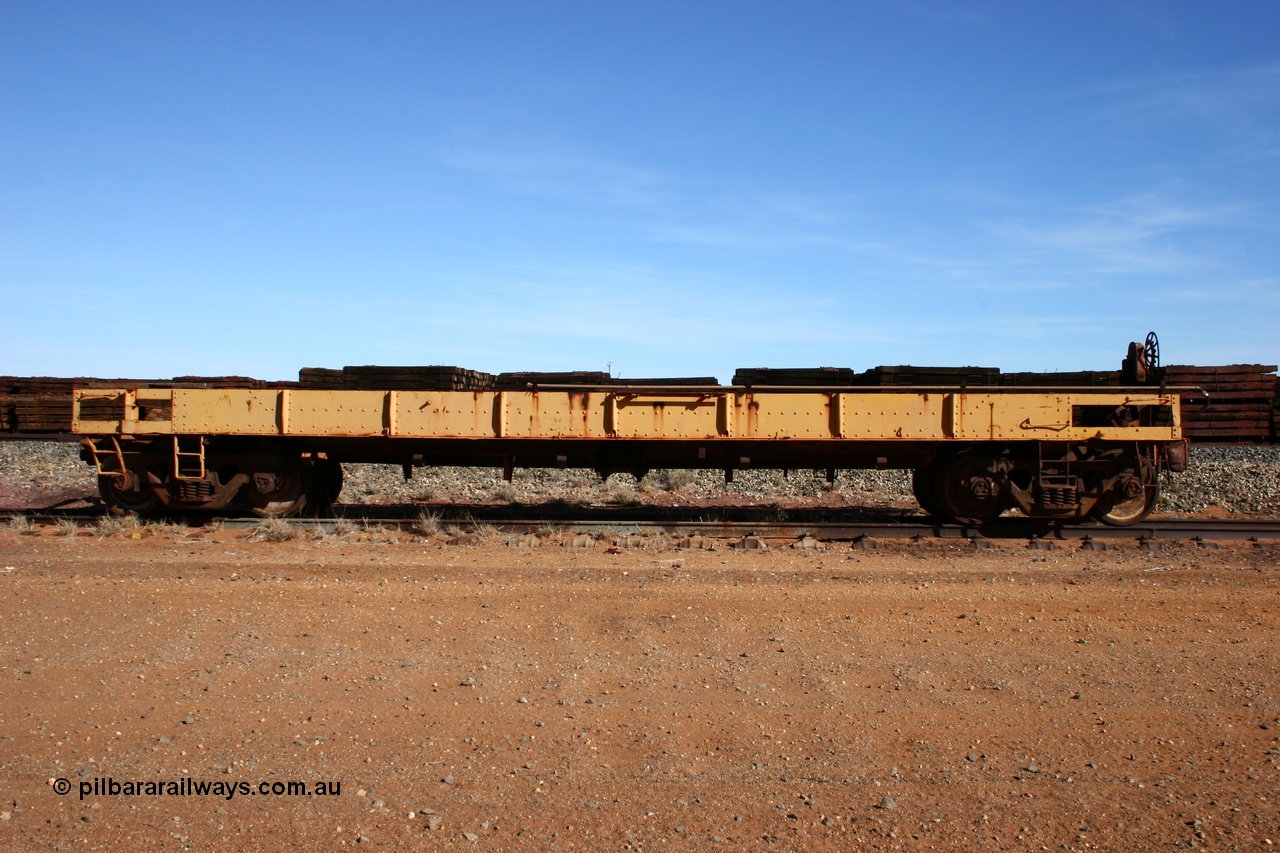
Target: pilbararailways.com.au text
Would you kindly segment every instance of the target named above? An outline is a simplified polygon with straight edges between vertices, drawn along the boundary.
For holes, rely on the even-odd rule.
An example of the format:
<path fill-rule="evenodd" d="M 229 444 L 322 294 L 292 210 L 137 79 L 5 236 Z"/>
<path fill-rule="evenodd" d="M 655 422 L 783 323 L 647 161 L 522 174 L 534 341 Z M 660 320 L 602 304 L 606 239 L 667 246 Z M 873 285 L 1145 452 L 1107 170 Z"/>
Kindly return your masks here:
<path fill-rule="evenodd" d="M 90 797 L 220 797 L 229 801 L 236 797 L 263 796 L 341 796 L 341 781 L 320 781 L 312 783 L 297 780 L 262 782 L 255 784 L 245 781 L 207 781 L 186 777 L 170 780 L 134 780 L 118 781 L 111 777 L 80 781 L 77 783 L 80 800 Z M 71 792 L 71 783 L 65 777 L 53 780 L 53 788 L 60 796 Z"/>

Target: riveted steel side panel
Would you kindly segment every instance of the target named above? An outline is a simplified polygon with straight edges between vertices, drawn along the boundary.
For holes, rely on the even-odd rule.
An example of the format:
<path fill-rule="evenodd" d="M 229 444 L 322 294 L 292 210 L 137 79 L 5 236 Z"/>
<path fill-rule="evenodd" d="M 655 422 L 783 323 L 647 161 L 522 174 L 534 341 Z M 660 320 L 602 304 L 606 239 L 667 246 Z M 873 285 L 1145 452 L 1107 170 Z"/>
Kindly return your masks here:
<path fill-rule="evenodd" d="M 737 416 L 734 433 L 742 438 L 763 439 L 789 439 L 814 440 L 831 438 L 830 394 L 806 393 L 786 394 L 757 392 L 737 395 Z"/>
<path fill-rule="evenodd" d="M 395 414 L 393 435 L 399 437 L 485 438 L 502 437 L 508 430 L 504 429 L 502 398 L 511 396 L 509 392 L 475 391 L 452 392 L 446 391 L 395 391 L 393 401 Z"/>
<path fill-rule="evenodd" d="M 944 428 L 945 394 L 892 393 L 880 394 L 846 394 L 839 395 L 843 435 L 845 439 L 903 440 L 939 440 L 951 437 Z"/>
<path fill-rule="evenodd" d="M 390 428 L 386 414 L 387 392 L 358 390 L 341 392 L 325 391 L 291 390 L 287 396 L 285 431 L 291 435 L 341 436 L 372 436 L 386 434 Z"/>
<path fill-rule="evenodd" d="M 613 432 L 618 438 L 673 439 L 709 439 L 720 435 L 717 397 L 681 397 L 665 398 L 658 396 L 619 396 L 616 401 Z"/>
<path fill-rule="evenodd" d="M 954 396 L 954 438 L 964 440 L 1015 440 L 1060 438 L 1072 431 L 1070 399 L 1062 395 L 1044 394 L 1031 395 L 1023 399 L 1007 395 L 958 393 Z"/>
<path fill-rule="evenodd" d="M 549 392 L 506 392 L 508 409 L 506 418 L 508 434 L 520 437 L 541 438 L 573 437 L 578 438 L 603 437 L 606 433 L 604 403 L 607 395 L 586 391 L 553 391 Z"/>
<path fill-rule="evenodd" d="M 279 432 L 279 400 L 281 392 L 277 390 L 217 389 L 174 389 L 171 425 L 173 434 L 271 435 Z"/>

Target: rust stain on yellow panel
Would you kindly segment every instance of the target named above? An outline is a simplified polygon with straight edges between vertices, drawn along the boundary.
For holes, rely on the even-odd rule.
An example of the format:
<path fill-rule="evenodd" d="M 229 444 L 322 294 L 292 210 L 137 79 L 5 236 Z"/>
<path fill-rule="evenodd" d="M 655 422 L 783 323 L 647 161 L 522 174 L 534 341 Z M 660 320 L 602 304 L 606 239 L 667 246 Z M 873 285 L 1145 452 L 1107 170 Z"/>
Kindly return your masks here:
<path fill-rule="evenodd" d="M 940 440 L 949 436 L 945 423 L 947 412 L 945 394 L 888 393 L 884 394 L 841 394 L 843 433 L 846 439 L 869 439 Z"/>
<path fill-rule="evenodd" d="M 637 395 L 619 397 L 616 402 L 614 432 L 621 438 L 701 439 L 716 437 L 719 433 L 716 397 L 669 397 Z"/>
<path fill-rule="evenodd" d="M 397 435 L 403 437 L 478 438 L 494 438 L 503 430 L 501 412 L 502 397 L 518 397 L 517 392 L 468 391 L 457 392 L 439 391 L 399 391 L 396 396 L 397 408 L 396 417 Z M 510 423 L 510 401 L 506 414 L 508 419 L 507 434 L 512 434 Z"/>
<path fill-rule="evenodd" d="M 548 438 L 565 437 L 580 437 L 589 435 L 589 399 L 591 395 L 587 392 L 507 392 L 508 402 L 508 434 L 520 437 Z"/>
<path fill-rule="evenodd" d="M 278 431 L 277 403 L 280 392 L 272 390 L 223 389 L 173 389 L 172 430 L 174 434 L 270 435 Z"/>
<path fill-rule="evenodd" d="M 740 436 L 745 438 L 794 439 L 830 439 L 830 420 L 829 395 L 816 393 L 772 394 L 756 392 L 743 397 L 749 399 L 745 428 Z"/>
<path fill-rule="evenodd" d="M 954 438 L 965 440 L 1006 440 L 1053 439 L 1061 438 L 1071 431 L 1071 407 L 1069 399 L 1060 395 L 1046 394 L 1019 395 L 979 394 L 955 394 L 956 422 Z"/>

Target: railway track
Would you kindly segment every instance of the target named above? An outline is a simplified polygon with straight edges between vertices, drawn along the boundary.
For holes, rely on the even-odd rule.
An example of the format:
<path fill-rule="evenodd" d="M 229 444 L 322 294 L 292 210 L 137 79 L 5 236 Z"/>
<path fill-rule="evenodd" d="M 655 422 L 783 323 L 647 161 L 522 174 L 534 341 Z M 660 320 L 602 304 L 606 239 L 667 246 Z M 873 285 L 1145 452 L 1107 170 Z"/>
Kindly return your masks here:
<path fill-rule="evenodd" d="M 464 506 L 454 505 L 425 509 L 418 505 L 340 505 L 332 517 L 293 520 L 285 523 L 326 532 L 340 532 L 352 524 L 413 531 L 426 513 L 443 532 L 444 538 L 466 542 L 480 530 L 515 535 L 555 533 L 563 537 L 585 534 L 601 543 L 661 533 L 679 539 L 700 536 L 720 543 L 753 545 L 759 543 L 845 542 L 868 548 L 882 541 L 963 541 L 977 547 L 996 542 L 1024 541 L 1031 548 L 1078 547 L 1101 549 L 1127 543 L 1149 548 L 1163 542 L 1200 542 L 1247 541 L 1280 548 L 1280 519 L 1149 519 L 1130 527 L 1114 527 L 1093 523 L 1071 523 L 1007 517 L 980 526 L 945 523 L 906 512 L 863 512 L 846 510 L 783 510 L 755 507 L 712 508 L 699 510 L 662 508 Z M 19 511 L 0 509 L 0 524 L 18 515 L 35 525 L 72 521 L 90 527 L 106 514 L 104 509 L 49 509 Z M 227 529 L 253 529 L 262 526 L 263 519 L 207 514 L 185 514 L 174 519 L 194 527 L 217 525 Z"/>

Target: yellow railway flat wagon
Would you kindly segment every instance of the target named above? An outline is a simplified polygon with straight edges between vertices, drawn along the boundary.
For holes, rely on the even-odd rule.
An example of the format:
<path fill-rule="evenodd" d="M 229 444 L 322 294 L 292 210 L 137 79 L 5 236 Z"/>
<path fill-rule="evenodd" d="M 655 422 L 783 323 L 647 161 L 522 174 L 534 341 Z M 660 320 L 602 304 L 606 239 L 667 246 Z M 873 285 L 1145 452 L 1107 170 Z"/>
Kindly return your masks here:
<path fill-rule="evenodd" d="M 502 468 L 508 478 L 515 467 L 578 467 L 640 475 L 654 468 L 710 468 L 731 472 L 744 468 L 827 469 L 887 467 L 913 469 L 916 496 L 924 509 L 941 518 L 979 524 L 1015 507 L 1027 515 L 1066 518 L 1097 517 L 1112 524 L 1130 524 L 1146 516 L 1156 501 L 1159 471 L 1184 469 L 1187 458 L 1177 391 L 1149 388 L 1010 388 L 615 386 L 542 385 L 522 390 L 402 390 L 90 387 L 73 391 L 72 432 L 82 437 L 83 456 L 97 467 L 102 495 L 112 507 L 132 511 L 220 508 L 237 499 L 263 515 L 290 515 L 331 505 L 341 488 L 341 462 L 386 462 L 413 465 L 488 465 Z"/>

